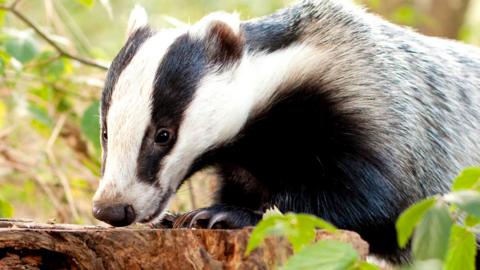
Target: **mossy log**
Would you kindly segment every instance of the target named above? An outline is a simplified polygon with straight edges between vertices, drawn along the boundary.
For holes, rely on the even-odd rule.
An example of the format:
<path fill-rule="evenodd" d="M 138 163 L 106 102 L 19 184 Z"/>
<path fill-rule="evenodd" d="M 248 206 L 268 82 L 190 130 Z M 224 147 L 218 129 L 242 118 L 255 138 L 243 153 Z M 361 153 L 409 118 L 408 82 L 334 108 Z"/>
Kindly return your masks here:
<path fill-rule="evenodd" d="M 249 256 L 245 256 L 245 249 L 252 228 L 237 230 L 168 229 L 132 228 L 109 228 L 97 226 L 85 226 L 62 224 L 43 224 L 14 220 L 0 220 L 0 269 L 161 269 L 272 269 L 277 265 L 281 265 L 292 252 L 291 247 L 284 238 L 270 238 L 258 249 L 252 252 Z M 368 244 L 364 241 L 355 232 L 343 231 L 333 234 L 323 231 L 317 231 L 317 239 L 334 239 L 351 243 L 364 259 L 368 253 Z"/>

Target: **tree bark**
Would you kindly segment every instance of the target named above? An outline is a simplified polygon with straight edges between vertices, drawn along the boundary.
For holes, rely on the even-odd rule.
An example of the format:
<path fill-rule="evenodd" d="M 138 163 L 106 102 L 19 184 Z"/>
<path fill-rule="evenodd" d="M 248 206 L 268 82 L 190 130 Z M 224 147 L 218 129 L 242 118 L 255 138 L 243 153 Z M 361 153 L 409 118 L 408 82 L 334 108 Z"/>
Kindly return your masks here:
<path fill-rule="evenodd" d="M 271 269 L 285 262 L 292 253 L 291 248 L 285 238 L 268 238 L 263 245 L 248 256 L 244 255 L 251 228 L 239 230 L 211 230 L 177 229 L 121 228 L 108 228 L 96 226 L 62 225 L 41 224 L 11 220 L 0 220 L 0 269 L 161 269 Z M 368 244 L 364 241 L 355 232 L 343 231 L 333 234 L 322 231 L 317 231 L 317 240 L 326 239 L 333 239 L 351 243 L 363 259 L 368 253 Z"/>

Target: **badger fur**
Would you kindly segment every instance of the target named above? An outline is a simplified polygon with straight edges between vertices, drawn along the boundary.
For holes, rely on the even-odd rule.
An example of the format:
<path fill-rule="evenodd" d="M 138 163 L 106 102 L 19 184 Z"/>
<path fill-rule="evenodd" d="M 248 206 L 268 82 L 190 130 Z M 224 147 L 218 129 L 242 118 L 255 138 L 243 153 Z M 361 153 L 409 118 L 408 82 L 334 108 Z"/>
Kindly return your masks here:
<path fill-rule="evenodd" d="M 221 182 L 214 206 L 184 214 L 176 226 L 189 227 L 202 221 L 203 226 L 236 228 L 256 224 L 265 209 L 275 206 L 283 212 L 302 212 L 317 215 L 342 228 L 356 231 L 369 242 L 372 252 L 396 262 L 402 262 L 409 256 L 397 246 L 394 223 L 400 213 L 414 202 L 431 195 L 446 192 L 453 177 L 465 166 L 480 165 L 480 50 L 460 43 L 422 35 L 387 22 L 351 4 L 335 0 L 304 1 L 265 17 L 241 22 L 235 14 L 213 13 L 191 26 L 156 31 L 148 27 L 144 10 L 136 9 L 131 17 L 128 40 L 111 65 L 102 97 L 101 116 L 103 154 L 102 179 L 94 198 L 94 216 L 117 227 L 136 222 L 159 222 L 172 197 L 184 180 L 193 173 L 205 167 L 215 167 Z"/>

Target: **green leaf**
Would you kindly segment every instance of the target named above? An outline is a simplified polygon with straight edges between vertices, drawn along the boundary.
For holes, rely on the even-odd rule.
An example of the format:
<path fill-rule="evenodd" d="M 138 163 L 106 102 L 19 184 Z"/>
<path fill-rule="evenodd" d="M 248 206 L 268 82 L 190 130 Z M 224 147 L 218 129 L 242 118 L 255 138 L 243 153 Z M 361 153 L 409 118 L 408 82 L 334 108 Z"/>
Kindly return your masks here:
<path fill-rule="evenodd" d="M 99 112 L 99 102 L 94 100 L 86 110 L 83 115 L 81 123 L 81 128 L 83 133 L 88 140 L 91 141 L 94 146 L 97 150 L 101 148 L 100 141 L 100 135 Z"/>
<path fill-rule="evenodd" d="M 315 229 L 317 228 L 324 229 L 328 231 L 335 231 L 336 229 L 333 225 L 317 217 L 306 214 L 296 214 L 290 213 L 283 215 L 272 213 L 262 219 L 252 232 L 246 251 L 247 256 L 253 249 L 259 246 L 262 241 L 268 236 L 273 235 L 283 235 L 287 237 L 295 252 L 299 251 L 306 245 L 312 242 L 315 238 Z"/>
<path fill-rule="evenodd" d="M 475 217 L 476 216 L 468 215 L 467 214 L 467 218 L 466 216 L 464 223 L 465 221 L 465 225 L 469 227 L 473 227 L 479 224 L 480 224 L 480 219 Z"/>
<path fill-rule="evenodd" d="M 6 52 L 2 50 L 1 52 L 0 50 L 0 75 L 4 75 L 5 74 L 5 70 L 10 60 L 11 56 Z M 1 39 L 0 41 L 1 43 Z"/>
<path fill-rule="evenodd" d="M 33 88 L 29 89 L 29 92 L 34 95 L 45 101 L 51 101 L 53 96 L 54 96 L 54 91 L 50 86 L 46 85 L 42 85 L 42 86 L 35 88 Z"/>
<path fill-rule="evenodd" d="M 450 237 L 449 246 L 446 258 L 445 265 L 445 270 L 475 270 L 475 258 L 477 249 L 476 246 L 476 239 L 474 234 L 466 229 L 455 224 L 452 228 Z"/>
<path fill-rule="evenodd" d="M 40 123 L 47 127 L 51 127 L 53 126 L 53 122 L 48 113 L 46 109 L 38 105 L 33 103 L 29 103 L 28 107 L 28 111 L 31 113 L 32 117 Z"/>
<path fill-rule="evenodd" d="M 480 192 L 475 191 L 465 190 L 466 191 L 461 191 L 450 193 L 444 196 L 444 199 L 448 202 L 452 203 L 460 209 L 473 216 L 480 219 Z"/>
<path fill-rule="evenodd" d="M 359 258 L 358 254 L 354 248 L 349 244 L 332 240 L 323 240 L 306 247 L 296 254 L 291 257 L 281 269 L 286 270 L 300 269 L 305 270 L 312 270 L 316 269 L 329 270 L 339 270 L 348 269 L 355 265 Z"/>
<path fill-rule="evenodd" d="M 95 0 L 77 0 L 77 2 L 88 8 L 92 8 L 95 4 Z"/>
<path fill-rule="evenodd" d="M 442 204 L 438 204 L 429 209 L 420 223 L 417 227 L 412 242 L 412 249 L 413 255 L 416 260 L 424 260 L 435 259 L 444 260 L 447 251 L 450 229 L 452 225 L 452 220 L 449 214 L 448 208 Z"/>
<path fill-rule="evenodd" d="M 312 223 L 315 228 L 325 230 L 329 232 L 334 232 L 338 229 L 335 226 L 328 222 L 322 219 L 315 216 L 303 214 L 298 214 L 300 215 L 297 215 L 299 222 L 304 222 L 307 220 Z"/>
<path fill-rule="evenodd" d="M 332 232 L 336 230 L 334 226 L 327 222 L 315 216 L 306 214 L 294 214 L 290 213 L 284 216 L 287 220 L 289 226 L 286 226 L 285 235 L 286 233 L 287 238 L 292 245 L 295 252 L 299 251 L 306 245 L 310 243 L 315 239 L 316 229 L 318 228 L 326 230 Z"/>
<path fill-rule="evenodd" d="M 65 74 L 66 74 L 69 68 L 69 60 L 63 57 L 59 57 L 56 53 L 49 51 L 45 51 L 40 54 L 36 59 L 36 71 L 41 74 L 50 81 L 57 81 Z"/>
<path fill-rule="evenodd" d="M 471 167 L 463 170 L 459 176 L 453 181 L 452 190 L 453 191 L 458 191 L 470 189 L 477 189 L 477 191 L 480 191 L 480 178 L 480 167 Z"/>
<path fill-rule="evenodd" d="M 412 205 L 401 214 L 396 223 L 397 235 L 397 240 L 401 248 L 405 247 L 412 234 L 414 229 L 418 224 L 421 220 L 425 214 L 436 202 L 436 198 L 427 198 Z"/>
<path fill-rule="evenodd" d="M 1 199 L 0 200 L 0 218 L 11 218 L 13 215 L 13 208 L 11 204 Z"/>
<path fill-rule="evenodd" d="M 12 33 L 8 36 L 6 41 L 5 46 L 7 53 L 22 63 L 26 63 L 33 59 L 38 53 L 38 46 L 36 41 L 33 37 L 33 33 L 30 31 L 17 31 Z"/>
<path fill-rule="evenodd" d="M 261 244 L 262 241 L 268 236 L 278 232 L 277 225 L 280 221 L 282 219 L 282 215 L 273 215 L 273 214 L 263 218 L 255 227 L 252 232 L 246 249 L 246 255 L 247 255 Z"/>
<path fill-rule="evenodd" d="M 59 58 L 61 59 L 57 59 L 51 62 L 45 67 L 45 71 L 48 77 L 52 80 L 58 80 L 64 74 L 66 69 L 65 66 L 65 59 L 63 58 Z"/>
<path fill-rule="evenodd" d="M 288 224 L 284 227 L 285 229 L 284 233 L 291 244 L 293 248 L 294 252 L 298 252 L 305 246 L 309 244 L 314 241 L 316 232 L 314 227 L 310 223 L 301 222 L 298 220 L 293 223 Z"/>
<path fill-rule="evenodd" d="M 62 112 L 66 112 L 72 109 L 73 105 L 70 101 L 69 98 L 69 96 L 62 96 L 59 101 L 57 105 L 57 111 Z"/>

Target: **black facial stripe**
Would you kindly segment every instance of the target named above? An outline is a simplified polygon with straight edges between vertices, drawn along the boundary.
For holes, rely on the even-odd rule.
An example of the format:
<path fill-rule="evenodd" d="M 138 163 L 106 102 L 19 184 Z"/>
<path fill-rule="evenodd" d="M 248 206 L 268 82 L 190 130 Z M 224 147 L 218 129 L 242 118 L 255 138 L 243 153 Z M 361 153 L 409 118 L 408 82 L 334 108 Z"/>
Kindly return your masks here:
<path fill-rule="evenodd" d="M 160 162 L 161 158 L 165 156 L 169 152 L 173 146 L 174 139 L 170 144 L 164 146 L 160 146 L 155 144 L 155 134 L 157 128 L 153 125 L 149 125 L 145 132 L 139 152 L 139 155 L 137 161 L 137 170 L 136 172 L 138 179 L 146 183 L 159 184 L 156 181 L 156 177 L 158 172 L 160 168 Z"/>
<path fill-rule="evenodd" d="M 157 174 L 160 170 L 161 159 L 168 154 L 176 140 L 172 141 L 169 146 L 165 146 L 159 147 L 154 144 L 154 139 L 155 133 L 159 128 L 166 127 L 171 129 L 176 133 L 182 120 L 184 112 L 193 98 L 194 92 L 198 84 L 208 67 L 207 52 L 207 48 L 204 41 L 193 38 L 186 33 L 177 38 L 169 48 L 159 66 L 156 72 L 153 88 L 151 108 L 151 123 L 144 134 L 137 162 L 137 177 L 142 181 L 148 183 L 155 183 Z"/>
<path fill-rule="evenodd" d="M 152 97 L 152 122 L 156 124 L 163 124 L 168 126 L 174 124 L 178 124 L 186 107 L 193 97 L 194 92 L 207 67 L 206 50 L 204 41 L 191 38 L 187 33 L 178 38 L 171 46 L 160 64 L 157 70 L 154 83 L 154 89 Z"/>
<path fill-rule="evenodd" d="M 153 33 L 149 27 L 143 27 L 134 32 L 129 38 L 124 46 L 120 51 L 112 62 L 108 72 L 101 98 L 101 107 L 102 115 L 101 124 L 103 128 L 106 128 L 106 118 L 110 106 L 113 90 L 120 75 L 125 68 L 130 62 L 140 47 Z M 101 175 L 103 176 L 105 168 L 105 163 L 107 156 L 107 144 L 102 137 L 101 140 L 103 151 L 101 171 Z"/>

